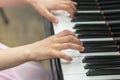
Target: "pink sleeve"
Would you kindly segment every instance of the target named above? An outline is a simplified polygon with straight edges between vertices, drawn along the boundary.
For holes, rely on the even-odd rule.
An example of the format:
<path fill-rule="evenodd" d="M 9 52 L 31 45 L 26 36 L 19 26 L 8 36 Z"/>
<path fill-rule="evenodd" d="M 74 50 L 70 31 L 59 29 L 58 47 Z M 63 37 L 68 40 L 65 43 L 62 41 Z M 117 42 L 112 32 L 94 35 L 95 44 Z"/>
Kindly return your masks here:
<path fill-rule="evenodd" d="M 8 69 L 0 71 L 0 80 L 21 80 L 19 79 L 18 79 L 15 72 L 13 68 L 9 68 L 11 69 Z M 0 49 L 4 49 L 9 48 L 1 43 L 0 44 Z"/>
<path fill-rule="evenodd" d="M 28 62 L 21 65 L 17 66 L 16 67 L 1 71 L 0 72 L 0 80 L 50 80 L 50 77 L 49 70 L 48 70 L 45 68 L 43 68 L 45 67 L 41 65 L 36 62 L 31 62 L 33 61 L 29 62 Z M 8 48 L 7 47 L 0 43 L 0 49 L 2 48 L 6 49 L 4 48 Z"/>
<path fill-rule="evenodd" d="M 0 72 L 0 80 L 21 80 L 19 79 L 18 79 L 15 73 L 13 68 L 9 69 L 1 71 Z"/>

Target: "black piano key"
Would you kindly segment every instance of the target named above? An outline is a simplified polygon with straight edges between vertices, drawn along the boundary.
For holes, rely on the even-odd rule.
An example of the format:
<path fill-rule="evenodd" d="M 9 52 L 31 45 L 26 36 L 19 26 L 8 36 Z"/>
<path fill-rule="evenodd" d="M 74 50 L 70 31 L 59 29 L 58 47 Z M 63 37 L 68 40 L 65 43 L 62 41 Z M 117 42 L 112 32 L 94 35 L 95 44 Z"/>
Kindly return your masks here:
<path fill-rule="evenodd" d="M 84 1 L 84 2 L 81 1 L 76 3 L 78 4 L 76 5 L 81 6 L 86 6 L 84 5 L 91 6 L 96 6 L 98 5 L 94 2 L 88 2 Z"/>
<path fill-rule="evenodd" d="M 111 31 L 115 31 L 116 29 L 120 30 L 120 24 L 116 23 L 111 23 L 113 24 L 109 24 L 109 27 Z"/>
<path fill-rule="evenodd" d="M 120 0 L 97 0 L 97 2 L 101 3 L 106 2 L 106 3 L 113 2 L 111 3 L 115 2 L 118 2 Z"/>
<path fill-rule="evenodd" d="M 96 17 L 94 18 L 98 17 L 102 17 L 103 16 L 99 13 L 77 13 L 73 15 L 76 17 L 82 17 L 82 16 L 86 17 L 87 15 L 88 19 L 90 17 Z"/>
<path fill-rule="evenodd" d="M 86 16 L 86 17 L 83 16 L 83 17 L 75 17 L 71 20 L 71 22 L 102 21 L 102 18 L 98 17 L 97 18 L 88 16 L 90 17 Z M 87 17 L 88 17 L 88 18 Z"/>
<path fill-rule="evenodd" d="M 102 21 L 102 18 L 95 18 L 93 17 L 89 18 L 91 17 L 87 18 L 87 15 L 86 18 L 82 17 L 81 18 L 79 17 L 75 17 L 70 21 L 73 22 L 84 22 L 97 21 Z"/>
<path fill-rule="evenodd" d="M 110 3 L 104 4 L 99 4 L 99 7 L 100 5 L 103 9 L 105 7 L 106 8 L 110 6 L 116 7 L 113 5 L 119 6 L 120 2 L 117 3 L 112 3 L 108 4 Z"/>
<path fill-rule="evenodd" d="M 108 22 L 109 26 L 112 27 L 119 27 L 120 25 L 120 23 L 118 22 L 112 23 Z"/>
<path fill-rule="evenodd" d="M 109 26 L 109 28 L 111 31 L 120 30 L 120 27 L 118 26 L 113 26 L 115 27 Z"/>
<path fill-rule="evenodd" d="M 116 30 L 117 31 L 113 30 L 115 31 L 111 30 L 111 34 L 112 38 L 120 38 L 120 32 Z"/>
<path fill-rule="evenodd" d="M 100 56 L 87 56 L 83 59 L 91 60 L 92 59 L 107 59 L 105 58 L 110 59 L 119 59 L 120 61 L 120 55 L 102 55 Z"/>
<path fill-rule="evenodd" d="M 100 9 L 96 6 L 98 5 L 94 6 L 87 6 L 85 5 L 83 6 L 78 5 L 76 6 L 78 11 L 82 11 L 93 10 L 98 10 Z"/>
<path fill-rule="evenodd" d="M 106 20 L 120 20 L 120 12 L 116 12 L 115 11 L 111 12 L 104 12 L 105 17 L 106 15 Z"/>
<path fill-rule="evenodd" d="M 111 35 L 106 33 L 102 33 L 104 34 L 77 34 L 77 36 L 79 39 L 92 38 L 111 38 Z M 117 36 L 119 35 L 115 35 L 113 36 Z"/>
<path fill-rule="evenodd" d="M 120 20 L 120 15 L 114 15 L 110 16 L 106 16 L 106 20 L 109 21 Z"/>
<path fill-rule="evenodd" d="M 120 0 L 115 1 L 113 0 L 114 1 L 103 2 L 99 2 L 100 7 L 101 6 L 106 5 L 113 5 L 120 4 Z"/>
<path fill-rule="evenodd" d="M 99 31 L 97 30 L 104 31 L 108 31 L 108 28 L 100 27 L 77 27 L 77 28 L 73 30 L 77 31 L 75 30 L 81 31 L 79 30 L 84 31 L 90 31 L 94 30 Z M 114 30 L 114 29 L 113 28 L 113 30 Z"/>
<path fill-rule="evenodd" d="M 113 32 L 118 32 L 119 34 L 120 30 L 120 29 L 111 29 L 111 32 L 115 33 Z"/>
<path fill-rule="evenodd" d="M 93 0 L 72 0 L 78 3 L 78 5 L 76 6 L 78 10 L 98 10 L 97 5 L 93 5 L 97 3 Z M 90 6 L 91 6 L 91 7 L 90 8 Z"/>
<path fill-rule="evenodd" d="M 84 31 L 95 30 L 99 31 L 97 30 L 104 31 L 108 31 L 108 28 L 106 27 L 76 27 L 78 28 L 74 28 L 74 30 L 79 30 Z M 114 30 L 114 29 L 113 28 L 113 30 Z"/>
<path fill-rule="evenodd" d="M 109 38 L 116 37 L 120 37 L 120 32 L 116 32 L 106 33 L 108 32 L 104 33 L 87 33 L 87 32 L 83 34 L 79 33 L 77 33 L 77 37 L 80 39 L 87 38 Z"/>
<path fill-rule="evenodd" d="M 120 29 L 120 23 L 107 23 L 109 24 L 109 28 L 114 29 L 112 30 L 116 29 Z"/>
<path fill-rule="evenodd" d="M 99 5 L 104 8 L 113 7 L 119 6 L 120 3 L 115 3 L 117 4 L 113 4 L 109 5 L 111 4 L 103 5 Z"/>
<path fill-rule="evenodd" d="M 115 75 L 120 74 L 120 69 L 92 69 L 88 70 L 89 71 L 85 74 L 88 76 L 92 76 L 103 75 Z"/>
<path fill-rule="evenodd" d="M 85 47 L 94 47 L 97 46 L 95 47 L 100 46 L 106 46 L 115 45 L 114 41 L 83 41 L 84 48 Z"/>
<path fill-rule="evenodd" d="M 120 37 L 120 33 L 118 32 L 113 32 L 113 37 Z"/>
<path fill-rule="evenodd" d="M 119 50 L 115 47 L 117 46 L 109 46 L 105 47 L 85 47 L 85 51 L 79 53 L 91 53 L 104 52 L 115 52 Z"/>
<path fill-rule="evenodd" d="M 120 40 L 116 40 L 118 46 L 119 44 L 120 46 Z"/>
<path fill-rule="evenodd" d="M 96 69 L 109 68 L 113 68 L 117 67 L 115 68 L 120 67 L 120 61 L 115 61 L 117 62 L 108 62 L 96 63 L 88 63 L 83 67 L 86 69 Z"/>
<path fill-rule="evenodd" d="M 119 39 L 117 38 L 114 39 L 114 43 L 115 41 L 117 45 L 120 45 L 120 36 Z"/>
<path fill-rule="evenodd" d="M 83 57 L 85 58 L 81 61 L 84 63 L 98 63 L 109 62 L 113 62 L 120 61 L 120 55 L 103 55 L 101 56 L 89 56 Z"/>
<path fill-rule="evenodd" d="M 76 30 L 75 33 L 78 34 L 95 34 L 98 35 L 96 34 L 107 33 L 108 35 L 108 30 L 97 30 L 93 29 L 95 30 Z"/>
<path fill-rule="evenodd" d="M 95 29 L 93 28 L 97 29 L 96 28 L 101 29 L 105 29 L 109 28 L 105 25 L 107 24 L 77 24 L 72 28 L 75 29 L 82 29 L 80 28 L 85 29 L 83 28 L 87 29 L 85 28 L 93 29 L 91 28 Z"/>
<path fill-rule="evenodd" d="M 105 27 L 107 28 L 97 27 L 78 27 L 75 29 L 75 33 L 81 33 L 82 34 L 88 32 L 86 33 L 91 32 L 95 33 L 93 32 L 97 33 L 98 30 L 98 33 L 103 32 L 119 32 L 120 31 L 120 27 L 115 27 L 109 28 Z"/>
<path fill-rule="evenodd" d="M 111 6 L 102 6 L 101 9 L 104 10 L 109 10 L 120 9 L 120 5 L 113 5 Z"/>
<path fill-rule="evenodd" d="M 75 17 L 70 21 L 74 22 L 85 21 L 102 21 L 103 19 L 101 15 L 102 14 L 96 13 L 77 13 L 73 16 Z"/>
<path fill-rule="evenodd" d="M 96 2 L 93 0 L 73 0 L 71 1 L 80 2 Z"/>
<path fill-rule="evenodd" d="M 104 15 L 107 16 L 111 16 L 116 15 L 114 16 L 118 15 L 119 16 L 120 15 L 120 11 L 117 11 L 107 12 L 108 11 L 104 12 Z"/>

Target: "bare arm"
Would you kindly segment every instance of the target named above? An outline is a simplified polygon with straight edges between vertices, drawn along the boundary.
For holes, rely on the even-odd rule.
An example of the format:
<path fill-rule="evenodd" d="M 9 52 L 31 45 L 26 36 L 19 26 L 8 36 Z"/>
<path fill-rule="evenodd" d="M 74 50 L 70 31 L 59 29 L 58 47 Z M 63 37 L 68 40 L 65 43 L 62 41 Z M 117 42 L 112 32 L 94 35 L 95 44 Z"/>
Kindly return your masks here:
<path fill-rule="evenodd" d="M 0 51 L 0 70 L 1 70 L 13 67 L 23 63 L 27 61 L 27 57 L 25 53 L 25 46 L 21 46 L 21 47 L 12 48 L 1 50 Z"/>
<path fill-rule="evenodd" d="M 0 50 L 0 70 L 8 68 L 15 66 L 16 66 L 25 62 L 30 61 L 39 61 L 48 59 L 53 58 L 60 58 L 70 61 L 73 59 L 71 57 L 63 53 L 61 53 L 61 50 L 66 49 L 73 49 L 83 51 L 84 49 L 84 48 L 81 41 L 77 38 L 76 37 L 74 33 L 66 30 L 64 31 L 59 33 L 55 35 L 42 40 L 34 43 L 18 47 L 14 48 L 12 48 L 4 50 Z"/>
<path fill-rule="evenodd" d="M 0 0 L 0 7 L 7 7 L 20 5 L 27 4 L 25 1 L 21 0 Z"/>

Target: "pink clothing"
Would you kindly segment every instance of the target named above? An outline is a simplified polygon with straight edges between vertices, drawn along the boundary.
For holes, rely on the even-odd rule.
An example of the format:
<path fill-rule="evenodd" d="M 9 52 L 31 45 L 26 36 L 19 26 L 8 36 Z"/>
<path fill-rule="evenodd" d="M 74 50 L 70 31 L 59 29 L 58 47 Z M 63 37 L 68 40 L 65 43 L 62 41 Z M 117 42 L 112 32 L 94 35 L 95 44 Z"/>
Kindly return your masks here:
<path fill-rule="evenodd" d="M 10 69 L 4 70 L 0 72 L 0 80 L 19 80 L 21 79 L 17 79 L 16 75 L 13 69 L 12 68 Z"/>
<path fill-rule="evenodd" d="M 41 65 L 36 62 L 31 62 L 33 61 L 29 62 L 28 62 L 21 65 L 17 66 L 16 67 L 5 70 L 0 71 L 0 80 L 50 80 L 49 70 L 45 69 L 44 66 Z M 9 48 L 0 43 L 0 49 L 2 49 Z"/>

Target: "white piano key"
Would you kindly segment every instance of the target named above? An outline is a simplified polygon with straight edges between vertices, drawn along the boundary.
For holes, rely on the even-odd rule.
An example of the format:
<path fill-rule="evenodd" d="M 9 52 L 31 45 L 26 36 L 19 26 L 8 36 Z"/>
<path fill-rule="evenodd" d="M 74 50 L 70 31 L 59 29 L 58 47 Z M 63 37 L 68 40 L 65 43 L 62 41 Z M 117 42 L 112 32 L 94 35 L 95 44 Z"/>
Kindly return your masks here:
<path fill-rule="evenodd" d="M 72 57 L 76 57 L 80 56 L 80 52 L 78 50 L 66 49 L 67 50 L 62 50 L 61 52 L 68 55 Z"/>
<path fill-rule="evenodd" d="M 119 80 L 120 79 L 120 75 L 110 75 L 96 76 L 89 76 L 89 77 L 84 74 L 70 74 L 68 75 L 64 75 L 64 80 Z"/>
<path fill-rule="evenodd" d="M 98 52 L 96 53 L 80 53 L 81 56 L 93 56 L 106 55 L 120 55 L 119 52 Z"/>
<path fill-rule="evenodd" d="M 62 70 L 65 72 L 62 74 L 83 74 L 81 73 L 85 74 L 85 71 L 83 67 L 83 64 L 79 62 L 80 63 L 74 63 L 62 64 Z"/>

